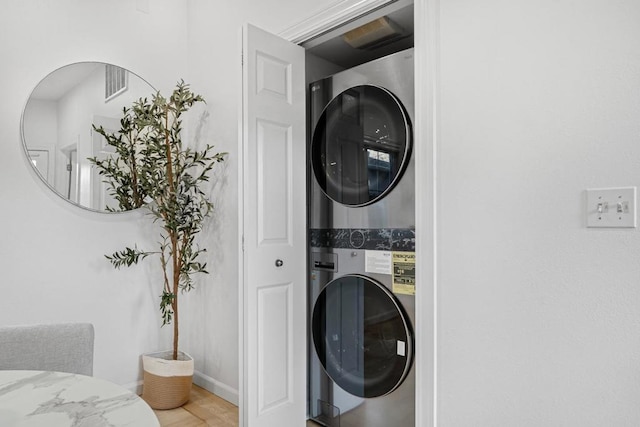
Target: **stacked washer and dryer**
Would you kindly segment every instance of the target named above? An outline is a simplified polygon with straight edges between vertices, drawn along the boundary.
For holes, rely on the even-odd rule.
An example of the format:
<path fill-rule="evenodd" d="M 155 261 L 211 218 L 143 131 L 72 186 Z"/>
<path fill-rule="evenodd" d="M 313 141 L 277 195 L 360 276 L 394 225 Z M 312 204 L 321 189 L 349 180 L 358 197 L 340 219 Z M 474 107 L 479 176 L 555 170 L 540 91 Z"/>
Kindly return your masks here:
<path fill-rule="evenodd" d="M 411 154 L 413 142 L 411 124 L 414 111 L 413 48 L 344 71 L 310 85 L 310 117 L 312 133 L 309 150 L 310 165 L 309 188 L 309 251 L 310 269 L 309 292 L 310 333 L 309 354 L 309 417 L 319 423 L 331 427 L 365 427 L 414 426 L 415 375 L 413 365 L 414 335 L 414 266 L 411 262 L 415 248 L 414 193 L 414 166 Z"/>

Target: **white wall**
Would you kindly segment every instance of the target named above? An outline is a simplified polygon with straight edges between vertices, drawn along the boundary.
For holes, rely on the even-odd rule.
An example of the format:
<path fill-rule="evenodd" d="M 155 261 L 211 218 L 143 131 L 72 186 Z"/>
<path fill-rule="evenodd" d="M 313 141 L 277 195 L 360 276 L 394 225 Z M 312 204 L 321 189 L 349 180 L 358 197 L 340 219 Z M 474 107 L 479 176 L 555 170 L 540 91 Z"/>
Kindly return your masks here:
<path fill-rule="evenodd" d="M 121 384 L 134 385 L 140 377 L 139 358 L 141 353 L 169 346 L 169 329 L 160 330 L 158 306 L 157 266 L 150 263 L 136 268 L 116 271 L 104 259 L 103 254 L 136 242 L 141 246 L 150 245 L 148 220 L 138 213 L 111 215 L 93 213 L 72 206 L 50 192 L 31 169 L 22 148 L 20 133 L 20 116 L 30 92 L 43 77 L 58 67 L 74 62 L 91 60 L 109 62 L 127 68 L 144 77 L 157 88 L 165 91 L 186 74 L 186 9 L 183 3 L 167 0 L 154 0 L 146 13 L 136 10 L 136 5 L 145 3 L 126 0 L 107 1 L 60 0 L 53 2 L 30 0 L 3 2 L 0 17 L 0 91 L 3 95 L 0 105 L 0 217 L 4 226 L 0 246 L 0 264 L 3 273 L 0 282 L 0 325 L 63 321 L 90 321 L 96 326 L 95 375 Z"/>
<path fill-rule="evenodd" d="M 188 36 L 189 80 L 194 91 L 203 95 L 207 102 L 206 108 L 200 108 L 189 128 L 199 144 L 213 143 L 218 150 L 229 152 L 221 180 L 214 191 L 214 202 L 217 208 L 212 224 L 208 231 L 209 269 L 210 273 L 195 291 L 199 297 L 185 300 L 191 312 L 182 338 L 188 351 L 195 357 L 198 374 L 195 381 L 229 400 L 237 402 L 239 365 L 238 354 L 238 195 L 238 127 L 241 80 L 240 57 L 240 28 L 247 22 L 277 34 L 328 6 L 330 0 L 273 0 L 269 1 L 229 0 L 212 2 L 207 0 L 188 0 L 189 17 Z"/>
<path fill-rule="evenodd" d="M 140 213 L 109 215 L 93 213 L 72 206 L 50 192 L 31 169 L 22 150 L 19 125 L 21 112 L 32 89 L 44 76 L 61 66 L 80 61 L 107 61 L 131 70 L 166 94 L 181 77 L 208 100 L 206 107 L 198 107 L 189 115 L 186 136 L 201 146 L 208 142 L 230 154 L 211 193 L 218 210 L 205 232 L 210 274 L 199 279 L 194 292 L 183 298 L 181 347 L 196 357 L 197 381 L 232 401 L 237 400 L 239 366 L 238 361 L 237 164 L 239 80 L 239 29 L 246 21 L 277 33 L 325 8 L 330 1 L 234 1 L 216 2 L 194 0 L 184 3 L 170 1 L 120 0 L 101 2 L 62 0 L 50 3 L 32 0 L 3 3 L 0 23 L 0 53 L 4 65 L 0 71 L 3 100 L 0 107 L 0 179 L 3 222 L 8 225 L 0 246 L 3 271 L 0 325 L 61 321 L 91 321 L 96 327 L 95 375 L 134 387 L 140 376 L 139 354 L 170 345 L 170 328 L 159 329 L 157 266 L 152 261 L 135 268 L 116 271 L 103 259 L 103 254 L 136 242 L 141 246 L 154 244 L 148 220 Z"/>
<path fill-rule="evenodd" d="M 567 426 L 636 425 L 640 422 L 639 265 L 640 241 L 637 230 L 585 229 L 583 190 L 590 187 L 639 185 L 640 96 L 640 4 L 634 0 L 538 1 L 441 2 L 441 124 L 438 151 L 438 358 L 438 411 L 440 426 Z M 182 76 L 209 102 L 191 122 L 187 131 L 201 143 L 210 141 L 231 154 L 214 193 L 219 209 L 208 230 L 211 273 L 185 301 L 195 314 L 184 319 L 183 344 L 196 358 L 201 380 L 232 397 L 237 390 L 237 211 L 238 28 L 245 20 L 276 33 L 326 7 L 330 2 L 275 0 L 267 2 L 190 0 L 186 6 L 167 0 L 147 2 L 148 13 L 140 12 L 131 1 L 96 2 L 65 0 L 50 3 L 33 0 L 3 3 L 0 23 L 1 90 L 0 117 L 0 195 L 4 233 L 1 243 L 0 324 L 90 320 L 96 327 L 95 375 L 128 385 L 139 379 L 138 354 L 169 344 L 169 330 L 158 330 L 157 287 L 147 278 L 158 272 L 153 264 L 115 272 L 101 255 L 130 242 L 148 243 L 149 226 L 140 214 L 102 215 L 80 210 L 51 195 L 29 167 L 20 143 L 19 116 L 30 92 L 40 79 L 57 67 L 82 60 L 108 61 L 132 70 L 165 92 Z"/>
<path fill-rule="evenodd" d="M 513 0 L 464 1 L 440 1 L 441 36 L 440 139 L 438 145 L 438 359 L 438 426 L 640 426 L 640 237 L 638 229 L 586 229 L 584 192 L 585 188 L 640 185 L 640 3 L 636 0 L 537 1 Z"/>
<path fill-rule="evenodd" d="M 48 154 L 47 169 L 46 174 L 41 168 L 40 172 L 51 184 L 55 186 L 55 172 L 56 168 L 55 155 L 57 143 L 58 120 L 57 119 L 57 104 L 53 101 L 33 100 L 25 106 L 23 118 L 23 138 L 29 142 L 28 146 L 30 150 L 46 150 Z M 38 123 L 36 127 L 29 125 Z"/>

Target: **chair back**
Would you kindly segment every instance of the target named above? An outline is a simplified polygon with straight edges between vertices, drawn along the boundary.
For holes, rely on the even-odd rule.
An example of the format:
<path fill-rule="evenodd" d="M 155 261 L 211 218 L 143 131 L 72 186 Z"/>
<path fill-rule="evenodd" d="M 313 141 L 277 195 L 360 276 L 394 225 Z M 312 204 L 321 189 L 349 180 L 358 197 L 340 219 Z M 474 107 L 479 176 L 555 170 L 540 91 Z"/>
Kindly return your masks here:
<path fill-rule="evenodd" d="M 93 325 L 88 323 L 64 323 L 60 324 L 50 324 L 19 326 L 8 326 L 0 327 L 0 370 L 39 370 L 56 371 L 87 375 L 91 376 L 93 372 L 94 332 Z"/>

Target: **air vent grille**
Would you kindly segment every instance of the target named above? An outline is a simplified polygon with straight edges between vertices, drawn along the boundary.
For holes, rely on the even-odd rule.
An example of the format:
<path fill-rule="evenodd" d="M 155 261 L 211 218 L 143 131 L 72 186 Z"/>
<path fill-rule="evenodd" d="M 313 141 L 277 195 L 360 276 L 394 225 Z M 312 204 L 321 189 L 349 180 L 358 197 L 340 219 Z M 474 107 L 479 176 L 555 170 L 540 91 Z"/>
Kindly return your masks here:
<path fill-rule="evenodd" d="M 407 36 L 406 31 L 392 20 L 385 16 L 377 19 L 352 30 L 342 35 L 343 40 L 349 45 L 356 49 L 374 49 Z"/>
<path fill-rule="evenodd" d="M 127 70 L 110 64 L 106 64 L 105 75 L 105 102 L 114 98 L 127 89 Z"/>

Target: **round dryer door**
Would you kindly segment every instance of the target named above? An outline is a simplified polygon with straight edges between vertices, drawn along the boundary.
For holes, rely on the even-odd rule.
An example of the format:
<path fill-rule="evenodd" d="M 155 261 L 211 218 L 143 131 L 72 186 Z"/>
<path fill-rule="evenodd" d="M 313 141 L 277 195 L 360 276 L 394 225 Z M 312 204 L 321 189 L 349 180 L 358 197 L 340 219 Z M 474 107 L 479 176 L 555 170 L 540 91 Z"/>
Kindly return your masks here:
<path fill-rule="evenodd" d="M 317 182 L 327 196 L 337 202 L 345 205 L 357 207 L 370 204 L 385 196 L 397 183 L 408 163 L 411 151 L 411 129 L 409 117 L 398 98 L 391 92 L 383 88 L 370 85 L 363 85 L 353 87 L 339 94 L 326 106 L 314 130 L 311 148 L 312 166 Z"/>
<path fill-rule="evenodd" d="M 409 320 L 399 302 L 385 286 L 368 277 L 357 275 L 347 275 L 329 282 L 320 294 L 314 306 L 312 318 L 312 331 L 315 348 L 320 361 L 330 378 L 344 390 L 354 395 L 367 398 L 380 396 L 390 393 L 400 385 L 408 373 L 411 366 L 413 353 L 413 336 Z"/>

